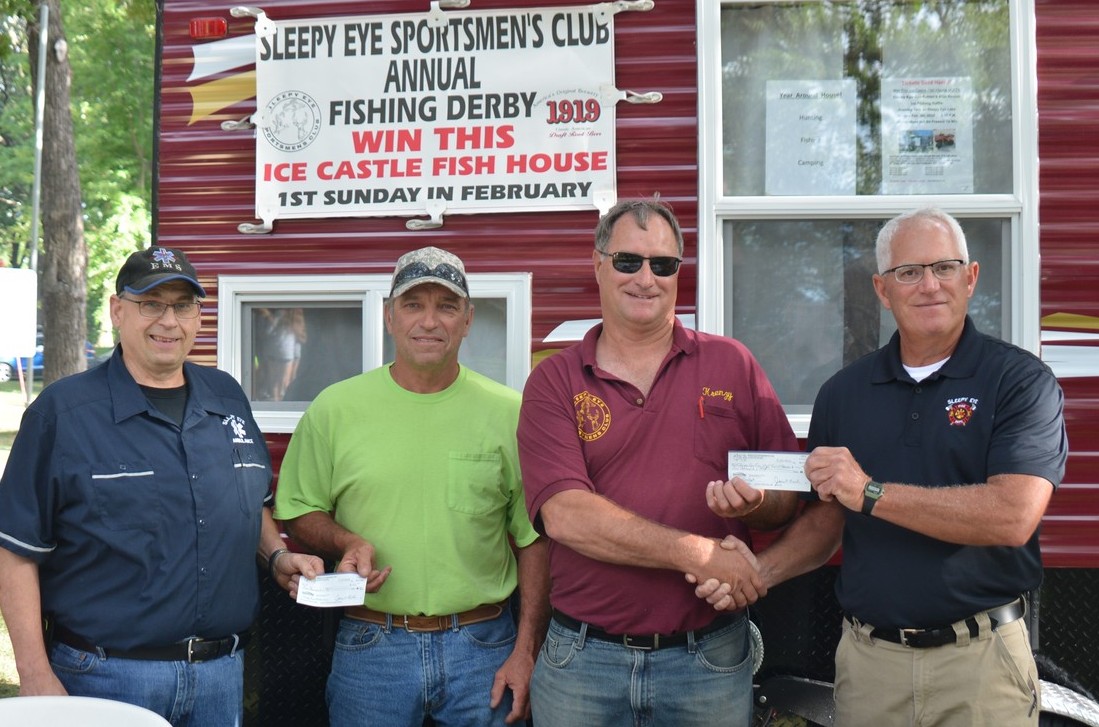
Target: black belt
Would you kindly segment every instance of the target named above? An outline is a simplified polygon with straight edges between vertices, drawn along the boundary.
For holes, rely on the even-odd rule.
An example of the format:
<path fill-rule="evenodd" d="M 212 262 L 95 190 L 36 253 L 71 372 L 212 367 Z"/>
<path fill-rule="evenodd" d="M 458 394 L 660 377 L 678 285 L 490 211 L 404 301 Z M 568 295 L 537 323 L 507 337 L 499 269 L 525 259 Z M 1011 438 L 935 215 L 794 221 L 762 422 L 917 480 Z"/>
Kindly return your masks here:
<path fill-rule="evenodd" d="M 248 634 L 244 633 L 216 639 L 207 639 L 195 637 L 166 646 L 158 647 L 146 647 L 127 650 L 105 649 L 98 647 L 59 624 L 53 624 L 53 640 L 82 651 L 101 654 L 108 658 L 117 658 L 158 661 L 184 661 L 192 663 L 208 661 L 229 655 L 244 648 L 248 640 Z"/>
<path fill-rule="evenodd" d="M 613 634 L 587 623 L 586 636 L 595 639 L 620 644 L 627 647 L 644 650 L 654 650 L 687 644 L 690 636 L 698 638 L 734 623 L 738 617 L 743 616 L 742 611 L 735 614 L 719 616 L 706 626 L 696 630 L 665 635 L 657 634 L 636 635 L 622 634 Z M 553 619 L 566 628 L 579 631 L 584 623 L 553 608 L 552 615 Z"/>
<path fill-rule="evenodd" d="M 912 648 L 930 648 L 957 643 L 957 634 L 954 625 L 951 626 L 925 629 L 894 629 L 874 628 L 870 633 L 871 638 L 884 640 Z M 1022 597 L 1012 602 L 983 612 L 988 615 L 993 630 L 1000 626 L 1017 620 L 1025 614 L 1025 603 Z M 979 625 L 976 614 L 956 623 L 965 626 L 971 638 L 977 638 L 979 634 Z"/>

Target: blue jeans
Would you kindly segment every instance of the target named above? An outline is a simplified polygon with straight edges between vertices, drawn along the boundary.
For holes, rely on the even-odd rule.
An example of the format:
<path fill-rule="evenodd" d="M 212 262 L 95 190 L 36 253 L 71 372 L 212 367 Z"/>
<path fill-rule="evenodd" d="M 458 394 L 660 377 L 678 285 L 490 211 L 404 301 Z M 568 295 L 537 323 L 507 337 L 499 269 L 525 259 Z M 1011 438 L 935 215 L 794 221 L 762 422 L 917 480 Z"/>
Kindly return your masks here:
<path fill-rule="evenodd" d="M 532 678 L 531 697 L 535 727 L 617 727 L 625 725 L 644 727 L 663 725 L 670 727 L 747 727 L 752 721 L 752 650 L 746 618 L 740 616 L 731 624 L 682 645 L 652 650 L 643 650 L 588 637 L 586 623 L 578 632 L 552 620 Z"/>
<path fill-rule="evenodd" d="M 70 695 L 105 698 L 141 706 L 162 716 L 175 727 L 239 727 L 243 720 L 243 654 L 239 652 L 210 661 L 195 663 L 180 661 L 153 661 L 100 657 L 97 653 L 79 650 L 58 642 L 51 647 L 50 661 L 56 675 Z"/>
<path fill-rule="evenodd" d="M 496 672 L 511 653 L 516 636 L 516 628 L 510 612 L 506 611 L 493 620 L 435 632 L 409 632 L 398 624 L 387 627 L 345 617 L 340 621 L 327 688 L 327 698 L 331 727 L 374 725 L 382 727 L 420 727 L 428 714 L 440 725 L 478 727 L 503 724 L 512 704 L 509 690 L 496 710 L 490 709 L 490 694 Z"/>

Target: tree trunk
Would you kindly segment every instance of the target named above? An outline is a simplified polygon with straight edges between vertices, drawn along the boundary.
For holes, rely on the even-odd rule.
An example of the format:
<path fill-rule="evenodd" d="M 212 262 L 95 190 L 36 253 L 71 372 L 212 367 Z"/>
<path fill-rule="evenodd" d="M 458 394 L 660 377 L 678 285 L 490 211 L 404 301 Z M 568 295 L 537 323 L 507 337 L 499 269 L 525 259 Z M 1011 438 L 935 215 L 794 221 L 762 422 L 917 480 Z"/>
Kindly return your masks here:
<path fill-rule="evenodd" d="M 49 0 L 48 44 L 45 80 L 44 136 L 41 172 L 41 208 L 42 247 L 40 257 L 39 285 L 45 349 L 43 383 L 47 384 L 66 375 L 84 370 L 86 366 L 84 344 L 87 336 L 85 312 L 87 295 L 86 284 L 87 253 L 83 229 L 80 184 L 70 103 L 71 68 L 68 59 L 61 20 L 60 0 Z M 36 13 L 28 28 L 32 77 L 37 85 L 39 17 Z"/>

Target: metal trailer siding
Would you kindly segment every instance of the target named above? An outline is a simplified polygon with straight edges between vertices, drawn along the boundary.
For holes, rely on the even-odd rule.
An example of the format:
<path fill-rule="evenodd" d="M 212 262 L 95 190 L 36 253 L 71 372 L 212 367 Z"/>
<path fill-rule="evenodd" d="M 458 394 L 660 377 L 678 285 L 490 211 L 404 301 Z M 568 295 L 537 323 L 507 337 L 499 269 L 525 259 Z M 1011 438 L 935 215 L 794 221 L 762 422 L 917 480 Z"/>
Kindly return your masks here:
<path fill-rule="evenodd" d="M 1036 4 L 1040 179 L 1041 313 L 1044 317 L 1067 313 L 1082 316 L 1080 332 L 1099 333 L 1099 184 L 1099 4 L 1089 0 L 1039 0 Z M 1064 482 L 1052 499 L 1042 529 L 1042 546 L 1046 566 L 1099 568 L 1099 376 L 1061 379 L 1066 398 L 1066 418 L 1071 453 Z"/>
<path fill-rule="evenodd" d="M 404 217 L 279 220 L 270 235 L 242 235 L 236 225 L 254 220 L 255 132 L 220 130 L 221 121 L 242 119 L 254 112 L 253 98 L 188 127 L 191 110 L 187 79 L 192 65 L 187 21 L 196 16 L 228 16 L 228 5 L 196 2 L 169 2 L 162 15 L 163 46 L 158 141 L 156 242 L 186 249 L 210 294 L 193 359 L 211 365 L 216 359 L 217 273 L 388 273 L 399 254 L 424 244 L 445 247 L 462 257 L 471 273 L 525 270 L 533 272 L 533 347 L 563 320 L 598 317 L 598 297 L 591 268 L 592 232 L 598 216 L 596 211 L 448 216 L 439 230 L 408 232 Z M 677 211 L 686 237 L 686 261 L 679 288 L 680 312 L 693 312 L 696 295 L 695 260 L 697 215 L 697 96 L 694 6 L 689 0 L 662 1 L 650 12 L 622 12 L 615 17 L 616 84 L 620 89 L 662 91 L 663 102 L 653 105 L 617 104 L 618 197 L 659 195 Z M 261 6 L 272 19 L 426 11 L 425 2 L 295 2 L 276 0 Z M 230 36 L 252 33 L 252 19 L 229 19 Z M 489 0 L 476 3 L 477 10 L 515 7 L 523 3 Z M 583 4 L 551 0 L 527 5 L 547 7 Z"/>

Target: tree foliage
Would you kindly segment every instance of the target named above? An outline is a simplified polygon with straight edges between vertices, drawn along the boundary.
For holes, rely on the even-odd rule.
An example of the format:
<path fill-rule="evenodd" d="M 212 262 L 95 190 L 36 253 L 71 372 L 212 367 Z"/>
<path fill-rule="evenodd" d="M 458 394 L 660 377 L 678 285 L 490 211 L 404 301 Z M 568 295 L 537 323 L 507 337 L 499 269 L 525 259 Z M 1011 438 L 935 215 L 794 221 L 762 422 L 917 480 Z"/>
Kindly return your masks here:
<path fill-rule="evenodd" d="M 155 35 L 153 0 L 82 0 L 78 8 L 65 8 L 73 65 L 73 113 L 85 208 L 85 231 L 89 252 L 88 278 L 90 311 L 105 311 L 105 303 L 113 289 L 114 276 L 126 255 L 151 243 L 152 154 Z"/>
<path fill-rule="evenodd" d="M 113 276 L 128 252 L 147 246 L 151 241 L 152 153 L 155 34 L 155 0 L 82 0 L 78 3 L 62 3 L 61 10 L 72 73 L 70 97 L 80 182 L 80 199 L 87 252 L 87 322 L 92 335 L 107 328 L 106 302 L 113 289 Z M 31 214 L 35 134 L 30 53 L 38 51 L 28 44 L 28 22 L 37 22 L 37 3 L 26 0 L 0 0 L 0 257 L 7 266 L 27 267 Z"/>
<path fill-rule="evenodd" d="M 30 230 L 30 204 L 33 174 L 34 130 L 34 109 L 30 89 L 29 66 L 25 52 L 19 53 L 16 49 L 25 49 L 26 23 L 20 16 L 7 15 L 0 19 L 0 248 L 2 261 L 9 266 L 24 267 L 26 263 L 26 244 Z"/>

